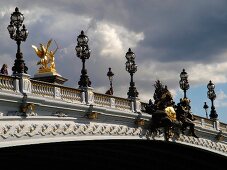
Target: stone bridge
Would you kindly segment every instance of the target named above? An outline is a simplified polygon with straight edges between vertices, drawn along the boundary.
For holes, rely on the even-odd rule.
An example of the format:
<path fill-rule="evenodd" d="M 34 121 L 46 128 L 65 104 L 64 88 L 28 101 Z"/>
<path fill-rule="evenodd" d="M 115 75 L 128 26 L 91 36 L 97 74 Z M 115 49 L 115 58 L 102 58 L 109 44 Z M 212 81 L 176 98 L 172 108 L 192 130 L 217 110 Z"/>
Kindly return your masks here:
<path fill-rule="evenodd" d="M 9 148 L 16 148 L 20 146 L 33 146 L 50 143 L 54 144 L 68 142 L 82 142 L 106 140 L 125 141 L 129 141 L 165 142 L 162 134 L 155 136 L 148 136 L 147 126 L 152 115 L 143 112 L 146 102 L 141 102 L 138 98 L 132 99 L 122 98 L 114 96 L 97 93 L 91 87 L 78 89 L 68 87 L 61 85 L 34 80 L 28 74 L 19 74 L 15 76 L 0 75 L 0 148 L 3 150 Z M 196 133 L 200 138 L 195 138 L 189 135 L 185 135 L 173 136 L 167 143 L 176 144 L 180 146 L 187 146 L 192 148 L 196 148 L 202 151 L 214 154 L 217 156 L 227 157 L 227 124 L 194 115 L 196 119 L 195 122 Z"/>

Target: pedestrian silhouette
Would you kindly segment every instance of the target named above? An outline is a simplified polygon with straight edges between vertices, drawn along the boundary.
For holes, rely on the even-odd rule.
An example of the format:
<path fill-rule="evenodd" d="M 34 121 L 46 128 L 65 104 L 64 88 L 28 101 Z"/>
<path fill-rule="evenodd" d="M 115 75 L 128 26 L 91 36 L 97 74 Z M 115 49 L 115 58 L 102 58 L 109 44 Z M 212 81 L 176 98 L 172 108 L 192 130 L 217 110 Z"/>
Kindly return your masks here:
<path fill-rule="evenodd" d="M 2 68 L 1 69 L 1 74 L 8 75 L 8 71 L 7 68 L 8 68 L 7 64 L 3 64 Z"/>

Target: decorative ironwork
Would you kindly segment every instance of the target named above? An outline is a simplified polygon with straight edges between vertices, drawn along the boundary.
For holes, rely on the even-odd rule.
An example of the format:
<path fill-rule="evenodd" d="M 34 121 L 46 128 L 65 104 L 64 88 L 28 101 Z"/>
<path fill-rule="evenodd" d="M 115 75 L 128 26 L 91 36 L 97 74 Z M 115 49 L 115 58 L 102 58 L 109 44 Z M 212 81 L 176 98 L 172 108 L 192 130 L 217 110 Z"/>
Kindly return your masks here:
<path fill-rule="evenodd" d="M 110 89 L 108 91 L 107 90 L 105 94 L 112 95 L 113 95 L 113 91 L 112 82 L 114 74 L 111 70 L 111 68 L 109 68 L 109 71 L 107 73 L 108 79 L 109 77 L 110 85 Z"/>
<path fill-rule="evenodd" d="M 204 106 L 203 107 L 205 110 L 206 114 L 206 118 L 208 118 L 207 108 L 208 110 L 209 106 L 205 103 L 207 102 L 204 102 Z"/>
<path fill-rule="evenodd" d="M 89 40 L 87 36 L 85 35 L 83 30 L 82 30 L 80 35 L 77 38 L 77 45 L 75 49 L 77 53 L 77 57 L 79 57 L 82 61 L 82 68 L 81 72 L 80 81 L 78 83 L 79 87 L 90 87 L 91 85 L 91 83 L 87 74 L 87 69 L 85 67 L 85 63 L 86 59 L 89 59 L 91 50 L 89 49 L 88 42 Z"/>
<path fill-rule="evenodd" d="M 139 94 L 135 86 L 135 84 L 133 80 L 133 75 L 137 70 L 137 65 L 135 63 L 135 54 L 131 51 L 130 47 L 128 51 L 125 56 L 127 60 L 125 64 L 126 64 L 126 72 L 127 70 L 130 74 L 131 78 L 129 90 L 127 94 L 128 96 L 128 98 L 133 98 L 138 97 L 138 93 Z"/>
<path fill-rule="evenodd" d="M 210 80 L 207 86 L 208 89 L 207 96 L 211 101 L 211 109 L 209 117 L 210 115 L 210 119 L 217 119 L 218 115 L 215 108 L 214 103 L 215 98 L 216 100 L 216 94 L 214 90 L 215 89 L 215 85 L 213 84 L 211 80 Z"/>
<path fill-rule="evenodd" d="M 163 133 L 166 140 L 169 140 L 170 137 L 177 136 L 179 137 L 180 132 L 184 134 L 186 129 L 189 125 L 190 131 L 192 136 L 197 138 L 197 137 L 194 131 L 194 123 L 191 121 L 195 120 L 190 110 L 190 100 L 186 98 L 181 99 L 180 104 L 179 102 L 176 106 L 172 96 L 170 92 L 167 87 L 167 86 L 162 85 L 162 83 L 158 80 L 154 83 L 155 91 L 153 98 L 154 98 L 154 104 L 150 98 L 149 103 L 150 104 L 147 104 L 145 108 L 147 113 L 151 114 L 152 116 L 150 123 L 150 133 L 152 134 L 156 134 L 156 135 L 162 132 Z M 165 129 L 160 131 L 160 128 L 164 128 Z"/>
<path fill-rule="evenodd" d="M 186 73 L 184 68 L 183 70 L 180 74 L 180 76 L 181 80 L 179 81 L 180 87 L 184 92 L 184 98 L 188 98 L 186 96 L 186 92 L 189 88 L 190 86 L 188 82 L 188 76 L 187 71 Z"/>
<path fill-rule="evenodd" d="M 11 18 L 10 25 L 8 25 L 7 29 L 8 29 L 10 36 L 11 39 L 15 40 L 17 44 L 17 48 L 16 59 L 13 67 L 12 68 L 13 74 L 22 73 L 27 73 L 28 68 L 25 65 L 23 58 L 23 54 L 20 49 L 21 41 L 26 41 L 28 34 L 28 32 L 24 24 L 22 26 L 23 20 L 24 22 L 24 17 L 22 13 L 20 12 L 18 7 L 16 7 L 14 12 L 11 14 Z"/>

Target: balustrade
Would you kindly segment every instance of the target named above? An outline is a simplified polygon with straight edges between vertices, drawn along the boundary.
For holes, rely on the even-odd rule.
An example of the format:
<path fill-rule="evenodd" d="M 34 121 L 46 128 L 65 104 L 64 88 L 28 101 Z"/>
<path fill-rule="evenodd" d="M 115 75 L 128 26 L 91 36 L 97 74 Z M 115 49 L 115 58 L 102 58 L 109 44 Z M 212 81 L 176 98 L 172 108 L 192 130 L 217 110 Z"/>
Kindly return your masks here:
<path fill-rule="evenodd" d="M 60 90 L 60 95 L 62 100 L 74 102 L 74 101 L 79 102 L 81 102 L 81 91 L 77 89 L 74 89 L 66 87 L 61 87 Z"/>
<path fill-rule="evenodd" d="M 111 101 L 110 100 L 111 98 L 107 95 L 96 93 L 94 95 L 94 104 L 97 104 L 98 105 L 110 107 L 111 105 Z"/>
<path fill-rule="evenodd" d="M 4 75 L 0 75 L 0 89 L 2 90 L 6 90 L 15 91 L 16 90 L 14 82 L 15 78 L 10 76 Z"/>
<path fill-rule="evenodd" d="M 54 87 L 56 87 L 52 84 L 42 82 L 34 80 L 30 81 L 32 82 L 32 92 L 33 94 L 45 97 L 54 97 Z"/>
<path fill-rule="evenodd" d="M 115 106 L 117 109 L 126 110 L 131 110 L 131 100 L 126 99 L 122 98 L 115 97 Z"/>
<path fill-rule="evenodd" d="M 31 93 L 38 96 L 47 97 L 60 100 L 75 103 L 73 102 L 79 103 L 83 103 L 81 102 L 85 99 L 82 100 L 82 92 L 80 89 L 76 89 L 59 85 L 30 79 L 32 87 L 31 88 Z M 132 106 L 134 101 L 124 98 L 117 97 L 99 93 L 94 93 L 94 101 L 93 105 L 105 107 L 114 109 L 119 110 L 132 112 L 133 110 Z M 17 77 L 5 75 L 0 75 L 0 90 L 15 91 L 20 88 L 19 87 L 19 80 Z M 196 119 L 195 124 L 200 125 L 198 124 L 202 125 L 202 127 L 211 129 L 214 128 L 214 123 L 218 123 L 218 128 L 222 131 L 226 131 L 227 129 L 227 125 L 224 123 L 218 122 L 214 122 L 214 121 L 206 118 L 195 115 L 194 116 Z M 148 104 L 144 102 L 140 102 L 141 104 L 141 111 L 144 112 L 145 110 L 145 106 Z"/>

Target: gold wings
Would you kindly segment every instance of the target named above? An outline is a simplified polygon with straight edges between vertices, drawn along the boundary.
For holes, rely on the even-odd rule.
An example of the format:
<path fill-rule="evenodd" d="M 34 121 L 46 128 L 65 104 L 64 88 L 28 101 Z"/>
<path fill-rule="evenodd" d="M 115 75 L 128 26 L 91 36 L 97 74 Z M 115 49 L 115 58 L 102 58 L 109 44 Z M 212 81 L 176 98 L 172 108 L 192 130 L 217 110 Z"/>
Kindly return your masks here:
<path fill-rule="evenodd" d="M 50 39 L 47 44 L 46 52 L 47 50 L 48 52 L 48 49 L 52 41 L 52 39 Z"/>
<path fill-rule="evenodd" d="M 45 54 L 44 53 L 43 49 L 41 47 L 41 50 L 39 49 L 34 45 L 32 45 L 32 47 L 35 51 L 38 57 L 43 58 Z"/>
<path fill-rule="evenodd" d="M 32 47 L 35 51 L 38 57 L 39 56 L 41 58 L 43 58 L 46 54 L 48 52 L 48 48 L 50 47 L 52 40 L 51 38 L 48 42 L 46 47 L 42 44 L 40 44 L 40 49 L 39 49 L 34 45 L 32 45 Z"/>

